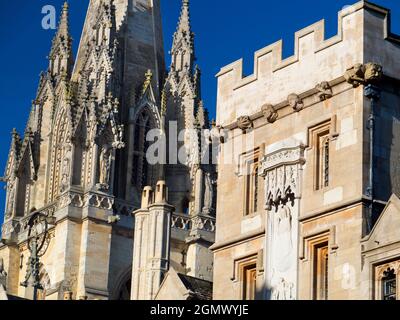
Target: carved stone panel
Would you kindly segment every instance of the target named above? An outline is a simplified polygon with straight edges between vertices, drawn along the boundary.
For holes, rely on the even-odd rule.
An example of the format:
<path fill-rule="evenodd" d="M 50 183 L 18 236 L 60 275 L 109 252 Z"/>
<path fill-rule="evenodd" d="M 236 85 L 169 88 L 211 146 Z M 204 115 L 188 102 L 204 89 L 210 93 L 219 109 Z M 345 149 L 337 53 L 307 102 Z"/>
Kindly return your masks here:
<path fill-rule="evenodd" d="M 300 185 L 302 166 L 305 162 L 304 157 L 304 146 L 300 145 L 293 147 L 280 149 L 264 157 L 261 163 L 261 174 L 265 179 L 265 203 L 267 212 L 266 225 L 265 261 L 266 269 L 266 287 L 270 289 L 268 299 L 277 300 L 291 300 L 296 299 L 296 295 L 298 247 L 298 220 L 301 194 Z"/>

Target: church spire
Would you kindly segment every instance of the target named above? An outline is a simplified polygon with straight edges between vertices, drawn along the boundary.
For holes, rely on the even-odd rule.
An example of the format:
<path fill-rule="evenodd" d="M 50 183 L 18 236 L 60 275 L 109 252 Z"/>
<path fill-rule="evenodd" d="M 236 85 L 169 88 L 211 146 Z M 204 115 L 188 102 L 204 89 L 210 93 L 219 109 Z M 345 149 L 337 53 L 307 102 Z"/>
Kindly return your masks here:
<path fill-rule="evenodd" d="M 72 38 L 69 32 L 69 6 L 67 0 L 63 5 L 58 28 L 57 32 L 53 40 L 52 45 L 51 51 L 49 57 L 49 73 L 53 76 L 66 75 L 69 77 L 71 73 L 73 65 L 72 46 Z"/>
<path fill-rule="evenodd" d="M 174 35 L 172 48 L 171 53 L 172 58 L 171 67 L 172 71 L 176 71 L 178 73 L 187 72 L 192 74 L 193 70 L 193 66 L 195 58 L 194 49 L 194 35 L 191 30 L 190 17 L 190 13 L 189 0 L 182 0 L 182 7 L 177 29 Z"/>
<path fill-rule="evenodd" d="M 69 35 L 69 6 L 67 1 L 66 1 L 63 6 L 58 31 L 58 35 L 61 35 L 67 38 Z"/>

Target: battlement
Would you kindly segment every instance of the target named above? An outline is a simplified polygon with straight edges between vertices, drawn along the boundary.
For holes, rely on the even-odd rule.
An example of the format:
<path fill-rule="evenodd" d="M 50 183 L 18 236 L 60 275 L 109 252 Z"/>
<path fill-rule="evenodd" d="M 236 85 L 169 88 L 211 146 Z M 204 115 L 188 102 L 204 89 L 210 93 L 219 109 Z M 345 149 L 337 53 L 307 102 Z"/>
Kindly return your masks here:
<path fill-rule="evenodd" d="M 400 58 L 400 37 L 391 33 L 390 28 L 390 10 L 381 7 L 366 1 L 361 1 L 353 5 L 345 8 L 338 13 L 338 34 L 325 40 L 325 23 L 323 19 L 295 33 L 295 44 L 293 56 L 283 59 L 282 52 L 282 39 L 256 52 L 254 59 L 254 74 L 243 77 L 243 59 L 238 60 L 222 68 L 218 74 L 218 124 L 226 125 L 241 116 L 256 113 L 264 103 L 278 104 L 287 99 L 288 94 L 295 93 L 299 94 L 315 87 L 318 83 L 335 79 L 343 75 L 347 69 L 358 63 L 363 63 L 371 61 L 384 65 L 386 74 L 396 77 L 400 74 L 400 70 L 395 61 L 395 57 Z M 256 94 L 261 101 L 256 104 L 250 102 Z M 233 107 L 237 103 L 243 107 Z M 377 52 L 377 46 L 383 52 Z"/>

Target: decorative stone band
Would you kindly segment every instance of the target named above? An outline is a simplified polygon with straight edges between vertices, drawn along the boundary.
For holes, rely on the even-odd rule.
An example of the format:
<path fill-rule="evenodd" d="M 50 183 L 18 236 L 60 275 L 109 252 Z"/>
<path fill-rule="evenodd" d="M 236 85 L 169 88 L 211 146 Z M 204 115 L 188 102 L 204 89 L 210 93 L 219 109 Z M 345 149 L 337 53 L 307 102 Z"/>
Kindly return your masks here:
<path fill-rule="evenodd" d="M 313 96 L 317 96 L 320 101 L 324 101 L 331 98 L 335 95 L 332 88 L 346 81 L 354 87 L 358 87 L 360 85 L 374 84 L 379 82 L 384 77 L 390 78 L 390 76 L 384 74 L 383 67 L 376 63 L 370 62 L 365 64 L 356 64 L 352 67 L 346 70 L 343 75 L 332 80 L 319 83 L 313 88 L 298 94 L 294 93 L 290 94 L 286 100 L 272 106 L 271 104 L 267 103 L 263 104 L 260 108 L 260 111 L 256 113 L 239 117 L 235 122 L 228 124 L 223 124 L 225 130 L 233 130 L 238 128 L 245 132 L 253 127 L 254 121 L 263 117 L 264 117 L 267 122 L 272 123 L 276 122 L 278 119 L 278 111 L 287 107 L 291 107 L 294 112 L 299 112 L 311 105 L 315 104 L 315 101 L 306 105 L 304 100 Z"/>
<path fill-rule="evenodd" d="M 67 191 L 58 200 L 38 210 L 49 217 L 54 217 L 56 211 L 57 211 L 68 206 L 78 207 L 76 208 L 92 207 L 107 210 L 113 210 L 117 214 L 125 214 L 129 216 L 129 210 L 133 210 L 133 206 L 129 206 L 128 204 L 123 205 L 118 202 L 118 205 L 114 205 L 115 201 L 114 197 L 99 193 L 89 192 L 85 194 L 72 191 Z M 2 228 L 2 234 L 4 238 L 8 238 L 12 233 L 19 234 L 23 233 L 28 230 L 28 223 L 30 218 L 36 211 L 24 217 L 11 220 L 4 224 Z"/>
<path fill-rule="evenodd" d="M 305 163 L 304 153 L 305 147 L 304 145 L 298 145 L 300 146 L 294 147 L 283 148 L 279 150 L 269 154 L 263 157 L 261 161 L 261 171 L 260 175 L 265 176 L 267 172 L 274 169 L 279 166 L 290 164 L 294 164 L 298 163 L 303 164 Z"/>
<path fill-rule="evenodd" d="M 190 216 L 182 215 L 174 213 L 171 219 L 171 227 L 175 229 L 183 230 L 187 231 L 196 230 L 204 231 L 214 233 L 216 229 L 216 220 L 214 217 L 198 215 L 194 216 Z"/>
<path fill-rule="evenodd" d="M 286 201 L 291 197 L 300 197 L 300 171 L 301 167 L 305 162 L 304 153 L 305 145 L 299 145 L 296 147 L 286 147 L 265 156 L 264 157 L 261 162 L 261 170 L 260 175 L 265 178 L 266 194 L 266 206 L 269 211 L 272 207 L 272 205 L 277 205 L 282 201 Z"/>
<path fill-rule="evenodd" d="M 115 199 L 114 204 L 114 213 L 118 215 L 127 216 L 132 216 L 132 214 L 135 210 L 139 209 L 138 208 L 132 205 L 133 204 L 119 199 Z"/>

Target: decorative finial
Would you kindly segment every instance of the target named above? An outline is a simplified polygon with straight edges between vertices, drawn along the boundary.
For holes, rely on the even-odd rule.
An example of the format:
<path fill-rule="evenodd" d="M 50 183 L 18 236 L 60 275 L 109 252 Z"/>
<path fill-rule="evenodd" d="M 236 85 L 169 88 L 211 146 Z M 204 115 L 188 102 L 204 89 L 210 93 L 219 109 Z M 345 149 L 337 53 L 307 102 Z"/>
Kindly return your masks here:
<path fill-rule="evenodd" d="M 68 1 L 65 1 L 63 7 L 63 11 L 67 11 L 69 8 L 69 6 Z"/>

